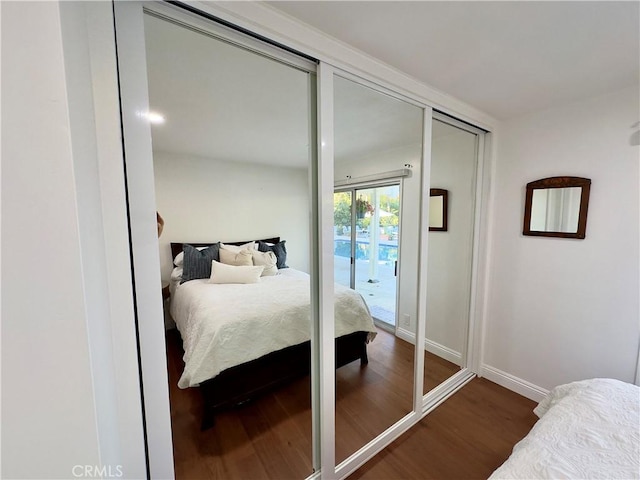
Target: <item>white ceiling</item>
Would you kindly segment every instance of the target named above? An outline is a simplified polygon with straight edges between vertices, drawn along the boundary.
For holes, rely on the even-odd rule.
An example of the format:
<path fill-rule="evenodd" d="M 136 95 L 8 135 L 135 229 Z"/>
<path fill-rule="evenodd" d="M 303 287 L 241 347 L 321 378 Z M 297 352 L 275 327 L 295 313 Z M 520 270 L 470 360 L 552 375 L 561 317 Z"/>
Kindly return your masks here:
<path fill-rule="evenodd" d="M 499 119 L 506 119 L 551 106 L 597 95 L 638 84 L 640 72 L 640 2 L 595 2 L 587 1 L 565 2 L 511 2 L 355 1 L 275 1 L 268 4 L 398 69 Z"/>

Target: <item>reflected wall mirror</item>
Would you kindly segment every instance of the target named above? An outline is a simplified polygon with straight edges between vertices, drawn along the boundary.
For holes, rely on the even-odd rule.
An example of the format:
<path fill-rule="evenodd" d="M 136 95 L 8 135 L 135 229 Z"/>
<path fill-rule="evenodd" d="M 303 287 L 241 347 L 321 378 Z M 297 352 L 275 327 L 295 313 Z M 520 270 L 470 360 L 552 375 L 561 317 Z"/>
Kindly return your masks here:
<path fill-rule="evenodd" d="M 429 231 L 447 231 L 448 205 L 448 191 L 444 189 L 432 188 L 430 190 L 429 219 Z"/>
<path fill-rule="evenodd" d="M 564 176 L 541 179 L 527 184 L 526 190 L 523 235 L 584 239 L 586 234 L 587 215 L 591 180 L 587 178 Z"/>

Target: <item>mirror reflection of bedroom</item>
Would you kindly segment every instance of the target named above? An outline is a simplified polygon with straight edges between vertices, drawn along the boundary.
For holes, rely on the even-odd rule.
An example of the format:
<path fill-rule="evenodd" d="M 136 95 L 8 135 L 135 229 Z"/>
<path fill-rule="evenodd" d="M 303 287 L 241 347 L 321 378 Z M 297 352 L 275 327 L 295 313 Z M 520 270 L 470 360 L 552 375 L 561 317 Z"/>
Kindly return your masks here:
<path fill-rule="evenodd" d="M 315 136 L 311 135 L 311 120 L 315 114 L 314 76 L 303 65 L 293 65 L 148 13 L 144 15 L 150 107 L 165 120 L 152 126 L 152 136 L 157 210 L 165 221 L 160 243 L 162 279 L 164 283 L 166 338 L 176 478 L 306 478 L 314 469 L 309 338 L 312 334 L 309 273 L 312 248 L 310 233 L 310 167 Z"/>
<path fill-rule="evenodd" d="M 369 363 L 365 366 L 351 364 L 336 370 L 336 463 L 341 462 L 413 410 L 414 347 L 418 306 L 417 286 L 419 257 L 422 144 L 424 112 L 422 108 L 350 80 L 334 76 L 334 120 L 335 142 L 334 165 L 335 186 L 334 205 L 334 276 L 337 283 L 349 286 L 362 294 L 375 321 L 377 334 L 368 346 Z"/>

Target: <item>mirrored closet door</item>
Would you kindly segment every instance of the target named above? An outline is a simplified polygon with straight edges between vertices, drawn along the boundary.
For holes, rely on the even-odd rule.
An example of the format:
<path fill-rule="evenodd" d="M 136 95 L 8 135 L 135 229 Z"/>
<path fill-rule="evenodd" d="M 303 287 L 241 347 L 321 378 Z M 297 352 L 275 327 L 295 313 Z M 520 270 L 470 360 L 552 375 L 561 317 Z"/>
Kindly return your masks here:
<path fill-rule="evenodd" d="M 424 383 L 424 393 L 428 392 L 467 366 L 466 361 L 470 312 L 474 235 L 476 211 L 476 175 L 478 160 L 478 134 L 467 129 L 458 123 L 443 116 L 433 119 L 432 129 L 430 213 L 427 284 L 427 302 Z"/>
<path fill-rule="evenodd" d="M 176 478 L 306 478 L 320 472 L 326 478 L 348 476 L 379 449 L 419 420 L 424 407 L 421 393 L 434 388 L 466 366 L 472 282 L 478 134 L 439 117 L 431 122 L 431 107 L 323 63 L 239 33 L 191 11 L 163 3 L 117 2 L 115 7 L 129 213 L 150 471 L 169 472 L 172 451 Z M 435 225 L 427 225 L 427 196 L 433 196 L 431 218 Z M 158 311 L 162 291 L 165 319 Z"/>
<path fill-rule="evenodd" d="M 413 411 L 415 341 L 418 306 L 417 299 L 419 254 L 422 144 L 423 134 L 423 108 L 346 78 L 335 75 L 334 80 L 334 174 L 336 185 L 334 197 L 334 259 L 336 286 L 335 328 L 337 337 L 350 329 L 365 338 L 366 358 L 340 366 L 341 345 L 337 343 L 335 439 L 336 463 L 340 463 L 408 414 Z M 346 307 L 339 302 L 347 302 L 365 306 L 365 311 L 354 320 L 345 316 Z"/>
<path fill-rule="evenodd" d="M 237 44 L 233 35 L 194 17 L 151 9 L 145 11 L 144 22 L 156 206 L 165 224 L 159 242 L 162 280 L 166 283 L 167 358 L 176 479 L 209 478 L 305 478 L 318 468 L 314 461 L 310 340 L 313 334 L 310 279 L 313 241 L 310 237 L 311 167 L 315 134 L 312 130 L 315 99 L 315 65 L 257 47 L 253 49 L 246 38 Z"/>

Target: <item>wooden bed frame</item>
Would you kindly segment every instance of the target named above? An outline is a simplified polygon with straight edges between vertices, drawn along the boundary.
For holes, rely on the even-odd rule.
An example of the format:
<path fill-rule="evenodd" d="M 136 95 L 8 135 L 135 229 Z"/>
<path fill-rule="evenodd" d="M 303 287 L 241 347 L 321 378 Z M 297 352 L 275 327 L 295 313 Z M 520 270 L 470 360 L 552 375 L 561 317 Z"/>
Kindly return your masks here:
<path fill-rule="evenodd" d="M 201 383 L 199 387 L 204 399 L 204 409 L 201 429 L 204 430 L 214 426 L 215 412 L 241 404 L 277 387 L 309 374 L 311 361 L 310 341 L 270 353 L 252 361 L 226 369 L 213 378 Z M 366 365 L 368 361 L 366 346 L 368 332 L 359 331 L 335 339 L 336 355 L 336 369 L 360 358 L 361 365 Z M 172 259 L 183 250 L 183 243 L 171 243 Z M 279 236 L 261 241 L 274 244 L 280 241 Z M 196 247 L 208 246 L 213 243 L 188 243 Z M 251 241 L 239 242 L 224 242 L 231 245 L 243 245 Z"/>

